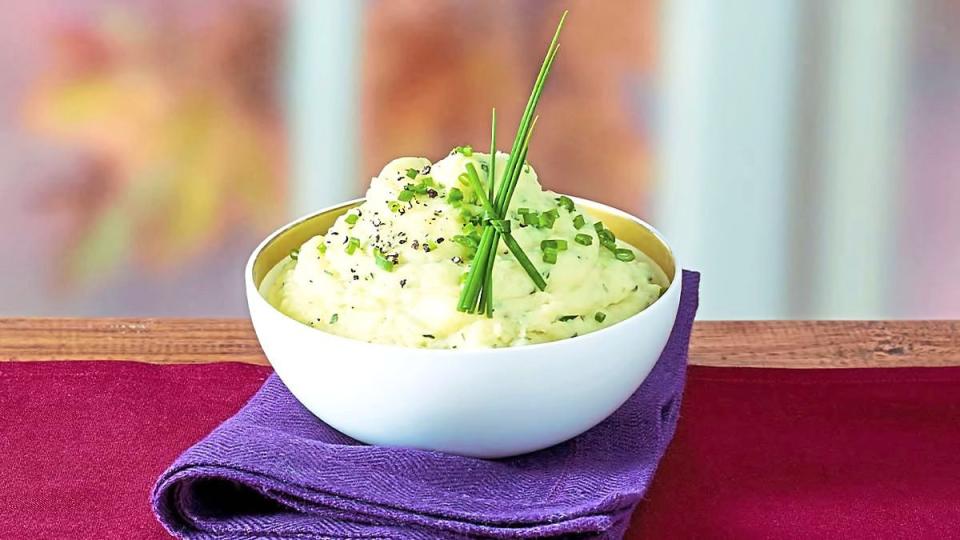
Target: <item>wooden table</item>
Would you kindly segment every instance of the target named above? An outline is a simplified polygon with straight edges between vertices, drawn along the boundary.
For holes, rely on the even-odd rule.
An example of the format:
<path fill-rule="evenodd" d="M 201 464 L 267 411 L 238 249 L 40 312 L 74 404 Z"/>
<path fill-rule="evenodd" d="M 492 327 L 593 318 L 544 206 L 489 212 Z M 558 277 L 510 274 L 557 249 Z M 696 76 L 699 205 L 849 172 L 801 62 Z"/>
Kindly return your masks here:
<path fill-rule="evenodd" d="M 739 321 L 735 322 L 697 322 L 692 339 L 690 363 L 695 365 L 782 368 L 840 368 L 863 367 L 960 366 L 960 321 L 822 321 Z M 266 363 L 249 321 L 244 319 L 68 318 L 0 318 L 0 361 L 99 360 L 135 360 L 152 363 L 203 363 L 229 361 L 262 364 Z"/>

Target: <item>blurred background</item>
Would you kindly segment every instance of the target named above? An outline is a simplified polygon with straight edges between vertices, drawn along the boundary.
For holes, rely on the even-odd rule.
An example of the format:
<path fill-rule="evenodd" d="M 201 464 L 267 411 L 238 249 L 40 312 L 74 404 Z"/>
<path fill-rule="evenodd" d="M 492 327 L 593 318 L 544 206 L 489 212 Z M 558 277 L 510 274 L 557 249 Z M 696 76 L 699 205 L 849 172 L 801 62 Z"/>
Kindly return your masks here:
<path fill-rule="evenodd" d="M 243 316 L 241 269 L 247 256 L 263 235 L 294 217 L 359 194 L 387 160 L 404 154 L 439 158 L 455 145 L 486 145 L 489 108 L 498 107 L 502 141 L 510 137 L 550 35 L 563 8 L 571 10 L 558 60 L 540 106 L 541 119 L 530 157 L 546 187 L 611 203 L 653 222 L 673 241 L 684 266 L 703 271 L 702 318 L 960 318 L 960 1 L 818 0 L 655 1 L 267 0 L 8 0 L 0 22 L 0 316 Z"/>

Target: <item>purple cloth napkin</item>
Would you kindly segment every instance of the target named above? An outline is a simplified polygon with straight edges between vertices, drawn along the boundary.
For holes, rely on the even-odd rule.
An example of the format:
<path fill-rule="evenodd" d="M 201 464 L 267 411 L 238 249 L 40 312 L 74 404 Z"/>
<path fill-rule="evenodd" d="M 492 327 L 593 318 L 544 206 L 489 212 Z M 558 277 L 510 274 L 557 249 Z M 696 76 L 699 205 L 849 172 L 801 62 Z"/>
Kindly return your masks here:
<path fill-rule="evenodd" d="M 570 535 L 579 538 L 622 538 L 633 509 L 644 494 L 675 429 L 683 385 L 689 340 L 698 301 L 699 274 L 684 270 L 682 296 L 677 320 L 661 358 L 638 391 L 606 421 L 576 438 L 544 450 L 514 458 L 486 460 L 426 451 L 363 445 L 327 426 L 301 406 L 274 374 L 242 410 L 186 452 L 159 478 L 153 493 L 153 508 L 159 520 L 172 534 L 186 538 L 286 538 L 375 539 L 535 538 Z"/>

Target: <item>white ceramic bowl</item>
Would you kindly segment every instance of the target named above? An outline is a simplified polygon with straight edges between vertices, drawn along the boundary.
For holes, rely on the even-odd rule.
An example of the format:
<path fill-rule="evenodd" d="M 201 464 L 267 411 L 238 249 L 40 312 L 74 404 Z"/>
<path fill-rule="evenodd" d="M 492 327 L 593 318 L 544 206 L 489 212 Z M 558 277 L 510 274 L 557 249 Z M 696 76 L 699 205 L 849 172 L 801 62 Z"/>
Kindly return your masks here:
<path fill-rule="evenodd" d="M 363 201 L 357 200 L 323 210 L 291 223 L 272 234 L 252 253 L 245 271 L 245 285 L 250 314 L 259 342 L 278 376 L 305 407 L 331 426 L 354 438 L 370 444 L 419 448 L 485 458 L 505 457 L 542 449 L 578 435 L 604 420 L 632 395 L 656 363 L 675 322 L 681 290 L 680 270 L 668 245 L 656 231 L 638 218 L 595 202 L 577 199 L 577 205 L 601 220 L 621 238 L 642 250 L 661 266 L 669 286 L 660 299 L 640 313 L 610 327 L 578 337 L 555 342 L 510 348 L 474 350 L 429 350 L 373 344 L 332 335 L 296 322 L 269 305 L 257 290 L 266 272 L 303 241 L 326 230 L 337 216 Z"/>

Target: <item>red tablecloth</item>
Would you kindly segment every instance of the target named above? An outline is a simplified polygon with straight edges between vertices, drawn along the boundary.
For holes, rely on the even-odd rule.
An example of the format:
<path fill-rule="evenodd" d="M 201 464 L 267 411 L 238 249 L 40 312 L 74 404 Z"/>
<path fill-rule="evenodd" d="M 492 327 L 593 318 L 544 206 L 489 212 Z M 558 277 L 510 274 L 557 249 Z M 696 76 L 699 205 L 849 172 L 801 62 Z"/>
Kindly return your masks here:
<path fill-rule="evenodd" d="M 798 371 L 693 367 L 677 433 L 646 500 L 634 516 L 630 538 L 939 538 L 960 537 L 960 368 L 928 369 L 812 370 Z M 59 362 L 51 363 L 0 363 L 0 538 L 165 538 L 149 510 L 148 493 L 156 476 L 183 450 L 235 411 L 269 374 L 266 368 L 237 364 L 159 366 L 111 362 Z"/>

